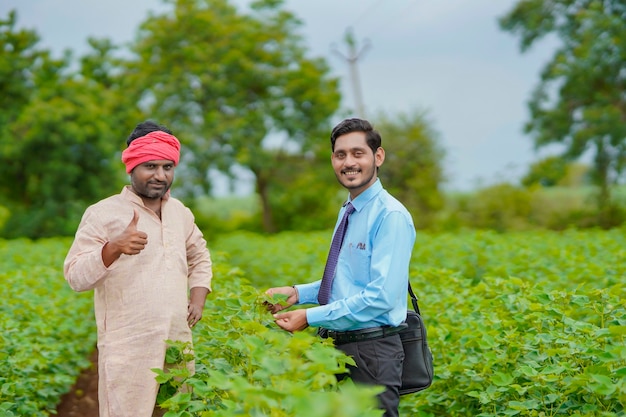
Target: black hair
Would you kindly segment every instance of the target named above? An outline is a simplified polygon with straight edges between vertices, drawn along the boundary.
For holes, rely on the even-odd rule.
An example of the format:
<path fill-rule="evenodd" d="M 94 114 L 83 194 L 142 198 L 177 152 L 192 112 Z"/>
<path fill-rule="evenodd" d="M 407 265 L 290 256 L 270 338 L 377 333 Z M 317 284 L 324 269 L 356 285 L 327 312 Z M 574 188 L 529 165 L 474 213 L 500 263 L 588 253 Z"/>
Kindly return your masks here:
<path fill-rule="evenodd" d="M 344 120 L 335 126 L 332 131 L 330 136 L 331 144 L 331 150 L 334 151 L 336 139 L 341 136 L 353 132 L 364 132 L 366 136 L 366 142 L 375 154 L 382 143 L 382 138 L 378 131 L 374 130 L 373 126 L 367 120 L 356 118 L 351 118 Z"/>
<path fill-rule="evenodd" d="M 168 128 L 153 121 L 147 120 L 136 125 L 134 129 L 126 140 L 127 146 L 134 140 L 138 138 L 146 135 L 151 132 L 158 131 L 162 131 L 169 134 L 173 134 Z"/>

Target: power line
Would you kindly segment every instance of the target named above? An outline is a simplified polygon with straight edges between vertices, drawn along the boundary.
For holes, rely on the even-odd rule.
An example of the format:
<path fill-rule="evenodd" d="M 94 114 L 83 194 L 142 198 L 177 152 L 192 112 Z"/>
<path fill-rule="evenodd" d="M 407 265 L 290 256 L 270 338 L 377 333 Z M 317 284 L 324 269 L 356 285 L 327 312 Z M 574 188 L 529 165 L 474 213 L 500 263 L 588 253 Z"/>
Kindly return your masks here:
<path fill-rule="evenodd" d="M 371 48 L 371 43 L 366 36 L 360 50 L 358 50 L 352 27 L 347 28 L 344 39 L 348 48 L 348 55 L 341 53 L 334 43 L 331 48 L 332 52 L 339 56 L 347 62 L 349 67 L 351 81 L 357 114 L 361 117 L 365 117 L 365 110 L 358 69 L 358 62 L 363 56 L 367 50 Z M 376 30 L 369 31 L 373 34 L 383 30 L 393 19 L 397 24 L 399 14 L 406 18 L 408 10 L 417 5 L 417 0 L 411 2 L 406 6 L 377 26 Z M 367 16 L 385 0 L 380 0 L 373 3 L 358 16 L 355 20 L 355 24 L 359 24 Z"/>
<path fill-rule="evenodd" d="M 360 50 L 357 50 L 357 43 L 355 39 L 351 28 L 348 28 L 344 39 L 348 47 L 348 55 L 342 54 L 334 44 L 331 51 L 338 55 L 348 63 L 350 71 L 350 77 L 351 79 L 357 114 L 360 117 L 365 118 L 365 108 L 362 95 L 357 63 L 358 61 L 371 46 L 368 40 L 366 39 Z"/>

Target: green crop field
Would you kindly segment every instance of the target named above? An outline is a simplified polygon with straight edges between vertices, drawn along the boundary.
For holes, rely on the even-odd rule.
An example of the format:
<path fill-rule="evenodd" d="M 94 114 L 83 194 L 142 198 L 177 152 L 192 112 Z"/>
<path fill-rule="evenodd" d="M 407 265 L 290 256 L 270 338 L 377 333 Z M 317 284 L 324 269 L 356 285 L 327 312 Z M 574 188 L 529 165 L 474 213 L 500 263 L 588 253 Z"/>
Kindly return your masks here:
<path fill-rule="evenodd" d="M 411 269 L 411 283 L 418 294 L 435 362 L 435 381 L 426 391 L 402 397 L 401 416 L 626 416 L 626 240 L 623 230 L 602 231 L 531 232 L 519 233 L 464 232 L 453 234 L 418 234 Z M 196 372 L 193 376 L 174 364 L 164 372 L 154 373 L 163 386 L 159 398 L 169 416 L 292 416 L 305 417 L 381 415 L 372 406 L 376 388 L 362 389 L 347 383 L 337 384 L 334 375 L 344 370 L 347 359 L 327 342 L 316 338 L 312 329 L 293 335 L 279 330 L 263 307 L 266 287 L 311 281 L 320 278 L 330 238 L 329 232 L 285 233 L 269 237 L 248 233 L 234 233 L 212 240 L 211 248 L 215 262 L 214 293 L 209 296 L 202 322 L 194 329 L 194 354 L 174 340 L 167 359 L 176 364 L 195 358 Z M 4 295 L 0 304 L 0 416 L 46 416 L 53 412 L 61 394 L 68 390 L 96 344 L 90 293 L 76 294 L 68 288 L 62 276 L 62 264 L 70 239 L 50 239 L 38 241 L 0 241 L 0 288 Z M 183 380 L 193 389 L 189 393 L 177 390 Z"/>
<path fill-rule="evenodd" d="M 72 291 L 63 279 L 62 266 L 70 241 L 66 239 L 49 239 L 34 243 L 28 240 L 0 240 L 0 368 L 0 416 L 43 416 L 55 409 L 61 395 L 70 389 L 81 369 L 89 365 L 88 354 L 94 350 L 96 337 L 95 323 L 92 312 L 92 293 L 77 294 Z"/>

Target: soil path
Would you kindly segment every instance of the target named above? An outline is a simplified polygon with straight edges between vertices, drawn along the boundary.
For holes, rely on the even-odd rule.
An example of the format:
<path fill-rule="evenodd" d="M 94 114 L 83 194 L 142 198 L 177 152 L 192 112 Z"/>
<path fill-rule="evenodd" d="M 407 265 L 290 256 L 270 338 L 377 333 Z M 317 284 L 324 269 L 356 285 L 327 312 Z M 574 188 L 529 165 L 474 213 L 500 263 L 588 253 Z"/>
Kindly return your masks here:
<path fill-rule="evenodd" d="M 62 397 L 57 410 L 57 417 L 99 417 L 98 406 L 98 383 L 97 360 L 97 349 L 90 355 L 91 366 L 84 370 L 79 376 L 76 383 L 69 392 Z"/>

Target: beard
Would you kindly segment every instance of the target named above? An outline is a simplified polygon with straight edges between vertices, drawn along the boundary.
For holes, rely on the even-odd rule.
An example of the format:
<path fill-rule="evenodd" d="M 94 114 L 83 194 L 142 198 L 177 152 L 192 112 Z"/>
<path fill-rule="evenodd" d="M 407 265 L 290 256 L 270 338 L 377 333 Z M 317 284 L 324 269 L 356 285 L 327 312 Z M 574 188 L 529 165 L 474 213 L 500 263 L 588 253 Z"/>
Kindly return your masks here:
<path fill-rule="evenodd" d="M 160 199 L 167 193 L 171 186 L 171 182 L 169 183 L 165 181 L 150 181 L 143 183 L 139 183 L 135 181 L 132 181 L 132 186 L 136 194 L 144 198 L 153 200 Z"/>
<path fill-rule="evenodd" d="M 358 169 L 359 173 L 359 177 L 352 179 L 345 179 L 343 172 L 349 170 L 343 170 L 340 172 L 335 174 L 338 181 L 342 186 L 348 190 L 357 190 L 363 188 L 367 188 L 373 181 L 376 175 L 376 167 L 374 163 L 371 168 L 366 170 Z"/>

